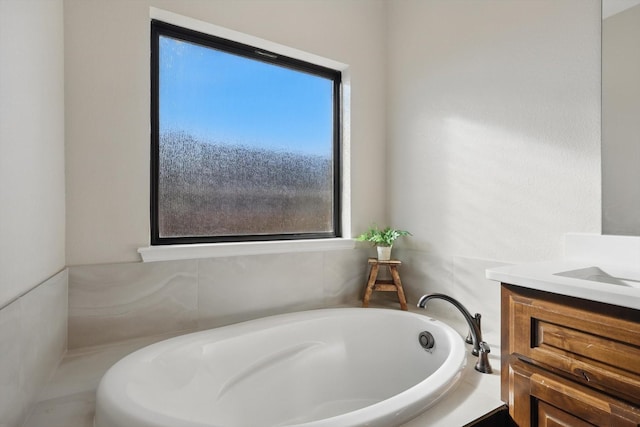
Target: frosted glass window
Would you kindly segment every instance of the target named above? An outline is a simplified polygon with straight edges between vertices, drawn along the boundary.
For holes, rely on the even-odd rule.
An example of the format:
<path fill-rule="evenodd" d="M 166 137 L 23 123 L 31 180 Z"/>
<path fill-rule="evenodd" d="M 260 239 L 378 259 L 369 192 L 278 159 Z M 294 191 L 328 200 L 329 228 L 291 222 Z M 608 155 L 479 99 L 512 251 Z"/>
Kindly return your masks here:
<path fill-rule="evenodd" d="M 275 54 L 247 46 L 153 21 L 152 28 L 152 244 L 335 237 L 340 235 L 339 220 L 339 106 L 340 72 Z"/>

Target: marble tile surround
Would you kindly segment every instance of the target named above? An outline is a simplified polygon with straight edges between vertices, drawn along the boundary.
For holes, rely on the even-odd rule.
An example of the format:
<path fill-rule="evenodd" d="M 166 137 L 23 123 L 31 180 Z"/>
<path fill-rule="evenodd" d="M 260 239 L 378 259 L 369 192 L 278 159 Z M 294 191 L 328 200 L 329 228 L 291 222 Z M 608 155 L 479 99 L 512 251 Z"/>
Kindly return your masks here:
<path fill-rule="evenodd" d="M 500 283 L 486 279 L 484 271 L 488 268 L 501 266 L 509 264 L 496 261 L 475 258 L 456 256 L 444 256 L 418 250 L 398 249 L 397 256 L 403 260 L 402 271 L 403 286 L 407 295 L 408 304 L 415 305 L 422 295 L 430 293 L 444 293 L 458 300 L 473 314 L 479 311 L 482 315 L 482 324 L 483 338 L 487 341 L 500 343 Z M 445 320 L 462 334 L 467 328 L 466 323 L 460 313 L 450 304 L 440 300 L 429 301 L 427 311 Z"/>
<path fill-rule="evenodd" d="M 101 377 L 111 365 L 127 354 L 149 344 L 173 336 L 171 335 L 141 338 L 118 343 L 69 351 L 51 380 L 44 388 L 40 395 L 41 399 L 35 406 L 23 427 L 92 427 L 95 410 L 95 391 Z M 499 398 L 500 370 L 498 342 L 489 342 L 495 351 L 489 357 L 494 370 L 493 375 L 484 375 L 472 370 L 476 359 L 469 354 L 467 365 L 459 384 L 434 406 L 421 415 L 403 425 L 402 427 L 439 427 L 462 426 L 494 409 L 503 405 Z M 380 293 L 379 297 L 372 301 L 371 308 L 383 308 L 398 309 L 397 300 L 392 293 Z M 352 299 L 350 303 L 340 304 L 342 306 L 360 306 L 359 299 Z M 422 312 L 414 307 L 409 307 L 411 311 Z"/>
<path fill-rule="evenodd" d="M 374 253 L 364 249 L 307 253 L 246 256 L 187 261 L 71 267 L 69 279 L 69 339 L 76 348 L 69 351 L 49 383 L 41 390 L 38 400 L 23 427 L 92 427 L 95 407 L 95 390 L 100 379 L 109 366 L 130 352 L 153 342 L 191 330 L 208 328 L 278 313 L 332 306 L 359 306 L 368 267 L 365 259 Z M 457 298 L 473 312 L 482 311 L 484 336 L 495 351 L 491 356 L 494 369 L 499 372 L 499 284 L 485 279 L 485 269 L 503 264 L 491 261 L 461 257 L 439 258 L 424 251 L 398 250 L 397 257 L 403 260 L 401 275 L 412 311 L 421 312 L 414 304 L 423 293 L 444 292 Z M 462 424 L 502 404 L 498 399 L 499 375 L 488 376 L 478 375 L 469 367 L 469 375 L 446 401 L 405 426 L 432 425 L 434 415 L 441 426 Z M 447 304 L 433 301 L 426 313 L 446 321 L 462 334 L 466 334 L 466 325 L 459 313 Z M 394 293 L 375 293 L 371 307 L 399 308 Z"/>
<path fill-rule="evenodd" d="M 197 325 L 198 292 L 197 261 L 176 261 L 157 263 L 124 263 L 78 266 L 69 268 L 69 349 L 93 346 L 138 337 L 155 335 L 167 332 L 196 329 Z"/>
<path fill-rule="evenodd" d="M 0 310 L 0 353 L 1 357 L 0 370 L 0 427 L 16 427 L 22 424 L 32 403 L 36 401 L 39 390 L 48 380 L 57 367 L 65 352 L 67 340 L 67 299 L 68 271 L 63 270 L 24 295 Z"/>
<path fill-rule="evenodd" d="M 38 401 L 34 406 L 22 427 L 92 427 L 95 410 L 96 390 L 100 380 L 107 370 L 116 362 L 131 352 L 158 341 L 177 335 L 176 333 L 158 336 L 141 338 L 112 344 L 68 351 L 66 355 L 49 381 L 41 390 Z"/>
<path fill-rule="evenodd" d="M 226 257 L 199 260 L 91 265 L 69 267 L 69 349 L 88 347 L 142 337 L 215 327 L 274 314 L 323 307 L 357 299 L 361 291 L 366 274 L 368 250 L 338 250 L 334 251 Z"/>

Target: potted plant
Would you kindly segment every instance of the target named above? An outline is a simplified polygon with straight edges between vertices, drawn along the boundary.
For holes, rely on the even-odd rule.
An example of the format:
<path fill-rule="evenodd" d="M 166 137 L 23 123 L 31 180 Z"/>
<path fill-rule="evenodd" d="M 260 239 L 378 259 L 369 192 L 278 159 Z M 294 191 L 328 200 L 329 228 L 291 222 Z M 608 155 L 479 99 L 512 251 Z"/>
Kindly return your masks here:
<path fill-rule="evenodd" d="M 376 225 L 372 225 L 367 231 L 356 238 L 357 241 L 365 241 L 370 242 L 377 248 L 378 256 L 378 260 L 389 260 L 391 257 L 391 249 L 395 240 L 399 238 L 399 237 L 411 235 L 411 233 L 407 231 L 394 229 L 387 227 L 381 230 Z"/>

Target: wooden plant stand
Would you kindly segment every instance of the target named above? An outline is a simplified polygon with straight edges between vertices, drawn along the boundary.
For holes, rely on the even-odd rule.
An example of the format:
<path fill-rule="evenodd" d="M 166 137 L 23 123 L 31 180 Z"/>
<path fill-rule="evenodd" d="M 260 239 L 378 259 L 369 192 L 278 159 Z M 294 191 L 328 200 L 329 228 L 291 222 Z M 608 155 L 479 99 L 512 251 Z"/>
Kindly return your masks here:
<path fill-rule="evenodd" d="M 370 271 L 368 280 L 363 299 L 363 307 L 368 307 L 370 298 L 373 291 L 390 291 L 397 292 L 398 297 L 402 310 L 408 310 L 404 292 L 398 271 L 398 268 L 402 262 L 398 260 L 393 260 L 381 261 L 375 258 L 369 258 L 368 263 L 370 266 Z M 378 279 L 377 277 L 379 272 L 380 266 L 385 266 L 389 269 L 392 279 L 390 280 Z"/>

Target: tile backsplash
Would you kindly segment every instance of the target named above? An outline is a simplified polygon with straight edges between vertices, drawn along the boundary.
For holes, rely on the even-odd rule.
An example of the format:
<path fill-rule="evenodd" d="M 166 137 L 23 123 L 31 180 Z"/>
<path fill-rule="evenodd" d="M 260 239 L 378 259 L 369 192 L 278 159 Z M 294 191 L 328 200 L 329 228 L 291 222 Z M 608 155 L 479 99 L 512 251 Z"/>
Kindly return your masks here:
<path fill-rule="evenodd" d="M 225 257 L 198 260 L 90 265 L 69 267 L 69 349 L 87 347 L 147 336 L 209 328 L 279 313 L 324 307 L 357 300 L 363 286 L 366 274 L 368 252 L 361 250 L 340 250 L 334 251 Z"/>

